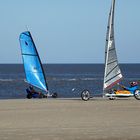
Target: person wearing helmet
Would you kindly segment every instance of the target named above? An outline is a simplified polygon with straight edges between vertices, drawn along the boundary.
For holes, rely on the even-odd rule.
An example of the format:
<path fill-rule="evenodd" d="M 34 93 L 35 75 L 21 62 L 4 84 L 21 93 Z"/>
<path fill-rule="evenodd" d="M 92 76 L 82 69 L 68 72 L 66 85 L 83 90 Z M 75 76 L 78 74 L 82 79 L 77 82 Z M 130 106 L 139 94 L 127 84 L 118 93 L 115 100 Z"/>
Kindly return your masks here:
<path fill-rule="evenodd" d="M 134 94 L 134 93 L 138 88 L 138 83 L 136 82 L 130 82 L 130 87 L 125 87 L 127 86 L 120 85 L 123 89 L 129 91 Z"/>
<path fill-rule="evenodd" d="M 45 97 L 43 93 L 39 92 L 36 91 L 33 87 L 34 86 L 28 86 L 30 87 L 26 89 L 27 95 L 26 97 L 29 99 L 32 98 L 41 98 Z"/>

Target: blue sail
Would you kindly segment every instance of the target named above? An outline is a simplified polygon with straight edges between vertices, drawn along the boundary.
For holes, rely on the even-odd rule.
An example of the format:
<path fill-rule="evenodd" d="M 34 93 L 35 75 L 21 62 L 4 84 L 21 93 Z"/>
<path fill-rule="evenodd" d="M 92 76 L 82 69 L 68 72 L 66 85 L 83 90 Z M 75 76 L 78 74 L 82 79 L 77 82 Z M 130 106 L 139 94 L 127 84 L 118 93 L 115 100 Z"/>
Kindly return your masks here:
<path fill-rule="evenodd" d="M 21 50 L 23 61 L 26 78 L 26 81 L 33 86 L 37 87 L 38 88 L 47 92 L 48 91 L 48 87 L 46 81 L 45 76 L 41 62 L 41 61 L 36 48 L 30 32 L 28 31 L 21 33 L 19 38 Z"/>

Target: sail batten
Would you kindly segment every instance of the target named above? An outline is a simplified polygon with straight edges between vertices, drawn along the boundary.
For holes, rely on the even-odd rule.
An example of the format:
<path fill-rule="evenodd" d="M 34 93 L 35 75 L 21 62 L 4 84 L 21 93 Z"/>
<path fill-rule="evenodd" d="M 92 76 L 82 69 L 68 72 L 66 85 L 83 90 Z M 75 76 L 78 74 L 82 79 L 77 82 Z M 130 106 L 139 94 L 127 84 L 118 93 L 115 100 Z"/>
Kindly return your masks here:
<path fill-rule="evenodd" d="M 21 50 L 21 52 L 23 60 L 24 67 L 27 84 L 28 82 L 29 84 L 38 88 L 45 91 L 46 92 L 48 91 L 48 87 L 46 81 L 45 76 L 41 62 L 41 61 L 39 56 L 35 45 L 30 32 L 28 31 L 21 33 L 19 38 Z"/>
<path fill-rule="evenodd" d="M 117 55 L 115 46 L 114 31 L 114 14 L 115 4 L 115 0 L 112 0 L 112 3 L 109 15 L 107 30 L 106 39 L 105 56 L 105 64 L 104 81 L 103 90 L 105 90 L 112 87 L 113 86 L 121 80 L 122 76 L 121 70 L 120 69 L 118 63 Z"/>
<path fill-rule="evenodd" d="M 118 66 L 118 64 L 112 68 L 106 75 L 106 77 L 110 75 L 112 71 L 113 72 Z"/>
<path fill-rule="evenodd" d="M 110 89 L 111 88 L 115 85 L 121 81 L 121 79 L 119 79 L 114 82 L 108 85 L 106 83 L 104 84 L 106 89 Z"/>
<path fill-rule="evenodd" d="M 28 54 L 22 53 L 22 55 L 34 56 L 38 56 L 35 54 Z"/>
<path fill-rule="evenodd" d="M 117 62 L 117 60 L 115 60 L 111 62 L 106 65 L 109 65 L 113 63 Z"/>
<path fill-rule="evenodd" d="M 116 77 L 122 73 L 118 73 L 118 74 L 104 82 L 106 83 L 111 80 L 115 78 Z"/>

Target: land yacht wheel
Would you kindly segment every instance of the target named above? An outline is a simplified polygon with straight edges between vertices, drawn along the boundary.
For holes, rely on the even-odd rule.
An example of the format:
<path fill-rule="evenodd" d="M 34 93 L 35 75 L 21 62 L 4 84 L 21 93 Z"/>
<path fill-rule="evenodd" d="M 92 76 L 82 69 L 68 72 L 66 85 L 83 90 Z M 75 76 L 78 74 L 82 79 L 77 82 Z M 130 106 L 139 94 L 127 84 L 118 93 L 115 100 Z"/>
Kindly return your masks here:
<path fill-rule="evenodd" d="M 85 90 L 81 92 L 81 96 L 82 100 L 87 101 L 90 99 L 90 92 L 87 90 Z"/>
<path fill-rule="evenodd" d="M 26 97 L 27 99 L 31 99 L 32 97 L 32 96 L 29 92 Z"/>
<path fill-rule="evenodd" d="M 57 98 L 58 96 L 56 92 L 52 94 L 52 96 L 53 98 Z"/>
<path fill-rule="evenodd" d="M 109 97 L 109 100 L 115 100 L 115 97 Z"/>
<path fill-rule="evenodd" d="M 134 97 L 138 100 L 140 100 L 140 90 L 139 89 L 134 92 Z"/>

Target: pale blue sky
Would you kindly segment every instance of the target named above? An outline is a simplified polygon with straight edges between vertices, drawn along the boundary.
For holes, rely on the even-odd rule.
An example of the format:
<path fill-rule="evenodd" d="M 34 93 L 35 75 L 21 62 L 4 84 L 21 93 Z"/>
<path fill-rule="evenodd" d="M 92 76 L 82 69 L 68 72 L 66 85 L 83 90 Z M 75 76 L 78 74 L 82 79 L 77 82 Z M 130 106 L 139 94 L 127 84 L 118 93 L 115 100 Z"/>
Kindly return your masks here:
<path fill-rule="evenodd" d="M 27 25 L 32 34 L 33 38 L 38 50 L 40 56 L 43 63 L 104 63 L 104 54 L 105 42 L 106 30 L 108 15 L 110 8 L 111 4 L 111 0 L 0 0 L 0 63 L 22 63 L 22 59 L 20 53 L 19 41 L 18 39 L 21 32 L 26 30 L 25 26 Z M 116 0 L 115 19 L 115 35 L 116 45 L 118 57 L 120 63 L 140 63 L 140 0 Z"/>

